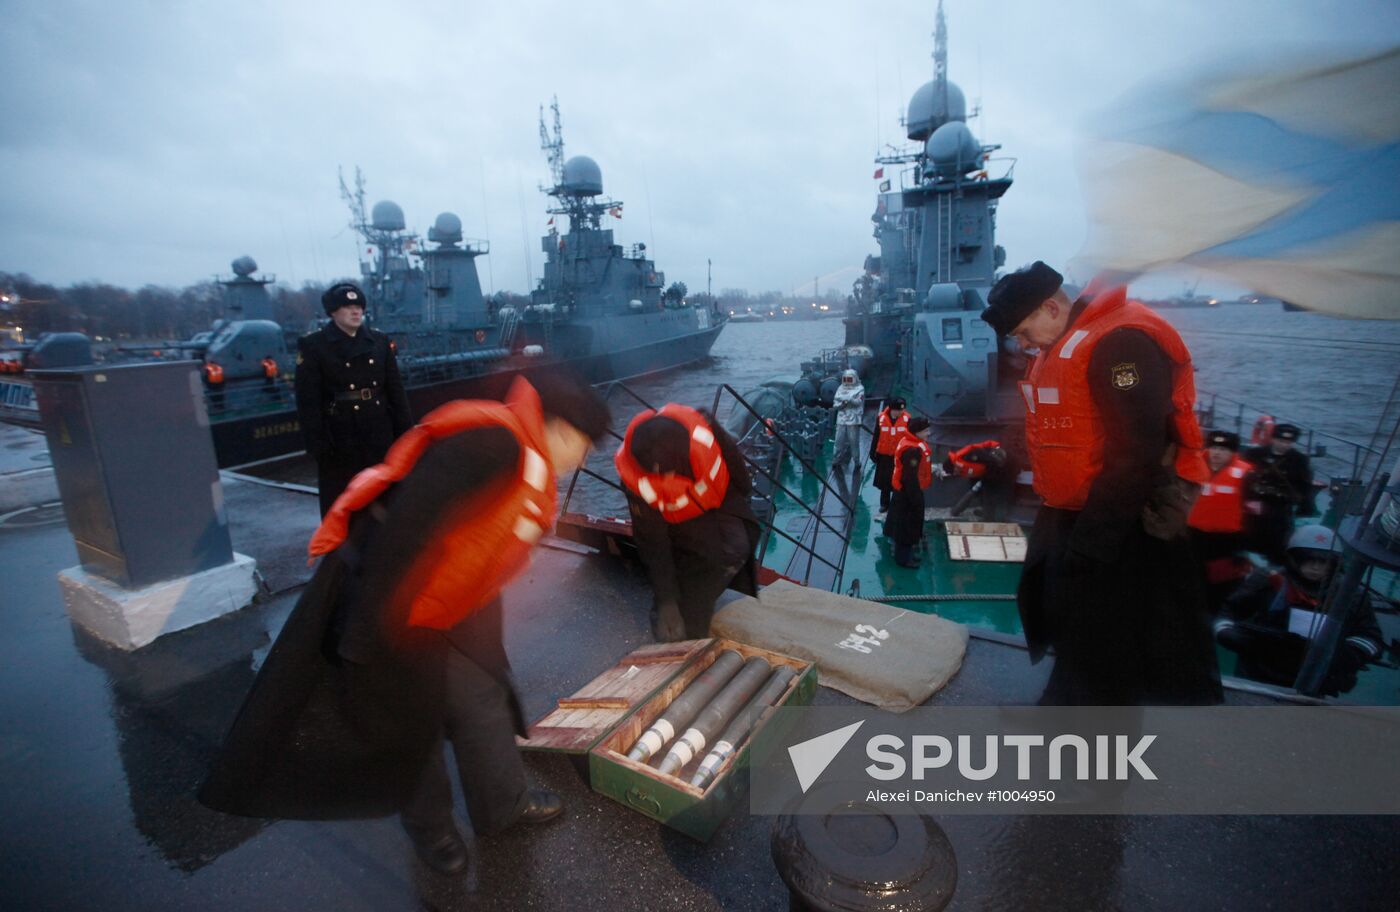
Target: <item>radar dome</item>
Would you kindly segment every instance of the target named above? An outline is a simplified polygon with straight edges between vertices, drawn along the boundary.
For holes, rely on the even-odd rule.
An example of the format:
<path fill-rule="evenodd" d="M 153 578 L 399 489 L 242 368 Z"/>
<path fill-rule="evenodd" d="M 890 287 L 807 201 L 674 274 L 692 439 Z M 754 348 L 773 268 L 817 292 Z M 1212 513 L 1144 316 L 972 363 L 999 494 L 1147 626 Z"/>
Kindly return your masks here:
<path fill-rule="evenodd" d="M 391 201 L 385 200 L 377 203 L 373 206 L 371 217 L 372 227 L 377 230 L 386 231 L 394 231 L 405 230 L 405 220 L 403 211 L 399 205 Z"/>
<path fill-rule="evenodd" d="M 459 217 L 453 213 L 443 212 L 437 216 L 433 225 L 429 230 L 428 235 L 429 241 L 446 245 L 454 245 L 462 241 L 462 225 Z"/>
<path fill-rule="evenodd" d="M 245 277 L 252 275 L 258 268 L 257 264 L 251 256 L 244 255 L 239 257 L 232 261 L 231 267 L 236 276 Z"/>
<path fill-rule="evenodd" d="M 909 140 L 925 140 L 938 128 L 949 121 L 966 121 L 966 101 L 962 90 L 952 81 L 947 82 L 947 111 L 943 110 L 943 99 L 938 97 L 936 81 L 931 81 L 920 87 L 909 100 L 906 116 L 906 129 Z"/>
<path fill-rule="evenodd" d="M 601 171 L 597 163 L 587 156 L 574 156 L 563 164 L 562 189 L 574 194 L 588 196 L 601 194 L 603 190 Z"/>
<path fill-rule="evenodd" d="M 927 141 L 925 151 L 929 161 L 929 168 L 946 177 L 960 176 L 980 166 L 982 153 L 981 146 L 965 123 L 953 120 L 938 127 Z"/>

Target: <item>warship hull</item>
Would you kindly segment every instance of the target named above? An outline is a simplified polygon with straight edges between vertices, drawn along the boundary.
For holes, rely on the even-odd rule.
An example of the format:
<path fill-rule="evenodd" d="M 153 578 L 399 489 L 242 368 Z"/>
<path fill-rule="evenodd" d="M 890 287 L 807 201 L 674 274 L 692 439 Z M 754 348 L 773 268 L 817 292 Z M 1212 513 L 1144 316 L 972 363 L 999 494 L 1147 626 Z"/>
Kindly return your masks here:
<path fill-rule="evenodd" d="M 514 376 L 561 366 L 576 372 L 590 383 L 602 383 L 670 370 L 706 358 L 725 324 L 721 321 L 700 330 L 675 334 L 667 319 L 650 320 L 648 326 L 626 326 L 635 344 L 625 345 L 615 319 L 580 319 L 551 327 L 553 349 L 564 353 L 556 357 L 527 358 L 518 354 L 496 362 L 483 362 L 477 372 L 439 381 L 415 380 L 412 362 L 405 363 L 407 393 L 414 416 L 419 416 L 451 400 L 466 398 L 503 398 Z M 288 387 L 279 391 L 263 393 L 269 400 L 260 407 L 252 403 L 240 414 L 221 418 L 218 393 L 210 393 L 211 427 L 219 467 L 226 468 L 271 459 L 303 450 L 304 443 Z M 527 330 L 526 342 L 535 342 Z M 637 337 L 647 340 L 635 345 Z M 619 322 L 631 324 L 631 318 Z"/>

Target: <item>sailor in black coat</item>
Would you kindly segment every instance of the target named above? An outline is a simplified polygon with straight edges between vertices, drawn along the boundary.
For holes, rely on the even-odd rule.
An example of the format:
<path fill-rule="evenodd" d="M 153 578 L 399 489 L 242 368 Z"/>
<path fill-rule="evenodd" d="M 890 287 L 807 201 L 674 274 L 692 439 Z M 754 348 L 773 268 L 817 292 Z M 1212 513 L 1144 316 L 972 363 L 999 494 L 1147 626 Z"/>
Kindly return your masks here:
<path fill-rule="evenodd" d="M 1173 364 L 1153 339 L 1133 327 L 1107 333 L 1094 348 L 1087 369 L 1090 393 L 1103 421 L 1102 467 L 1081 510 L 1041 507 L 1031 531 L 1017 596 L 1032 661 L 1039 661 L 1052 646 L 1057 657 L 1041 705 L 1210 704 L 1223 699 L 1202 582 L 1184 523 L 1191 502 L 1182 502 L 1174 473 L 1163 461 L 1172 413 Z M 999 332 L 1045 350 L 1069 332 L 1090 302 L 1085 298 L 1072 302 L 1060 288 L 1060 275 L 1039 262 L 1033 268 L 1003 277 L 984 316 Z M 1053 302 L 1068 321 L 1042 338 L 1026 338 L 1027 325 L 1044 317 Z M 1120 367 L 1134 367 L 1133 383 L 1114 383 Z"/>
<path fill-rule="evenodd" d="M 1307 516 L 1315 514 L 1312 467 L 1308 456 L 1295 447 L 1301 431 L 1297 426 L 1285 423 L 1274 426 L 1269 444 L 1247 448 L 1241 455 L 1256 468 L 1250 478 L 1249 497 L 1259 503 L 1259 512 L 1247 516 L 1246 533 L 1252 549 L 1267 556 L 1272 563 L 1281 564 L 1286 561 L 1286 545 L 1292 533 L 1295 515 Z"/>
<path fill-rule="evenodd" d="M 322 329 L 299 338 L 295 387 L 299 421 L 305 438 L 307 451 L 316 461 L 321 512 L 323 516 L 357 472 L 380 462 L 395 439 L 414 424 L 392 346 L 387 335 L 364 326 L 364 292 L 351 283 L 340 283 L 327 290 L 321 301 L 331 319 Z"/>
<path fill-rule="evenodd" d="M 895 560 L 900 566 L 911 568 L 919 566 L 919 557 L 915 550 L 924 538 L 925 522 L 925 490 L 920 482 L 920 468 L 925 456 L 923 449 L 917 446 L 907 446 L 894 457 L 902 462 L 900 470 L 901 487 L 894 489 L 893 472 L 891 468 L 891 500 L 882 532 L 895 543 Z M 925 440 L 929 437 L 929 420 L 921 416 L 910 420 L 907 433 Z"/>

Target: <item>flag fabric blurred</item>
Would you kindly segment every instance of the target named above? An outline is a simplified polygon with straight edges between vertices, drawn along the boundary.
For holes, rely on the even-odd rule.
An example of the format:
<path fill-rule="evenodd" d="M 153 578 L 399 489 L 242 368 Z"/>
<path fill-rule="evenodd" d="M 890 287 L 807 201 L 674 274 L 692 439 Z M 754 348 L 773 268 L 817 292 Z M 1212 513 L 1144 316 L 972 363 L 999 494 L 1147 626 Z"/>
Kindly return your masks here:
<path fill-rule="evenodd" d="M 878 180 L 883 178 L 884 172 L 883 167 L 879 167 L 881 168 L 876 169 L 873 175 L 873 179 Z"/>
<path fill-rule="evenodd" d="M 1130 94 L 1093 124 L 1079 159 L 1089 225 L 1087 244 L 1076 260 L 1081 267 L 1130 275 L 1180 264 L 1206 269 L 1245 287 L 1313 310 L 1354 317 L 1400 319 L 1400 52 L 1399 48 L 1359 59 L 1291 71 L 1256 72 L 1174 86 L 1152 86 Z"/>

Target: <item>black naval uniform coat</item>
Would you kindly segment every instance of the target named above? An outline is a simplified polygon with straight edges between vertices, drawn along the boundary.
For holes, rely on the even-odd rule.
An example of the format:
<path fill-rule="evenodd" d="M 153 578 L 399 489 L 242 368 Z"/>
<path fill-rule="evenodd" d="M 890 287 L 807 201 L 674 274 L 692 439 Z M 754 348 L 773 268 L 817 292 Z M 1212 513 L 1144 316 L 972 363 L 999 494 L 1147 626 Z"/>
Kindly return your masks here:
<path fill-rule="evenodd" d="M 1312 470 L 1309 457 L 1295 448 L 1281 455 L 1275 454 L 1268 445 L 1247 448 L 1241 456 L 1255 467 L 1250 476 L 1249 495 L 1261 502 L 1261 513 L 1246 516 L 1246 534 L 1252 549 L 1264 554 L 1274 563 L 1282 564 L 1286 559 L 1285 549 L 1293 528 L 1294 515 L 1311 515 L 1315 513 Z"/>
<path fill-rule="evenodd" d="M 508 430 L 492 428 L 464 432 L 432 446 L 406 478 L 353 517 L 347 542 L 325 557 L 279 633 L 199 793 L 199 801 L 213 809 L 242 816 L 299 819 L 341 819 L 386 816 L 407 809 L 423 789 L 425 770 L 447 785 L 439 751 L 445 724 L 473 742 L 465 745 L 453 737 L 473 825 L 486 832 L 510 821 L 525 787 L 523 767 L 513 737 L 525 730 L 503 643 L 499 599 L 448 631 L 407 626 L 408 598 L 389 599 L 419 550 L 431 547 L 444 526 L 473 497 L 506 484 L 518 460 L 518 446 Z M 463 705 L 447 687 L 453 661 L 495 680 L 501 692 L 481 704 Z M 444 818 L 451 813 L 450 797 L 441 805 Z"/>
<path fill-rule="evenodd" d="M 298 414 L 308 453 L 317 461 L 321 512 L 323 516 L 357 472 L 381 462 L 394 440 L 414 424 L 391 342 L 386 335 L 363 325 L 354 337 L 346 334 L 332 322 L 299 339 L 295 385 Z"/>
<path fill-rule="evenodd" d="M 915 446 L 904 449 L 902 476 L 903 488 L 892 491 L 891 499 L 883 530 L 884 534 L 899 545 L 912 547 L 923 539 L 925 526 L 925 490 L 919 485 L 919 469 L 924 457 L 922 450 Z M 893 486 L 892 472 L 890 485 Z"/>
<path fill-rule="evenodd" d="M 628 498 L 633 525 L 633 540 L 652 585 L 655 599 L 653 626 L 657 638 L 675 640 L 707 637 L 716 601 L 726 588 L 752 595 L 757 595 L 757 567 L 755 555 L 762 530 L 751 508 L 752 483 L 743 457 L 732 439 L 717 422 L 710 422 L 731 477 L 725 497 L 718 507 L 683 523 L 667 523 L 658 512 L 629 491 Z M 677 606 L 684 631 L 670 629 L 655 613 L 662 606 Z"/>
<path fill-rule="evenodd" d="M 1172 379 L 1171 361 L 1145 333 L 1127 328 L 1108 333 L 1093 349 L 1089 369 L 1091 393 L 1102 415 L 1106 438 L 1102 469 L 1081 511 L 1041 507 L 1031 532 L 1017 598 L 1032 660 L 1037 662 L 1053 647 L 1056 659 L 1041 705 L 1211 704 L 1223 698 L 1202 581 L 1185 527 L 1184 511 L 1179 518 L 1180 531 L 1167 540 L 1149 534 L 1144 523 L 1144 508 L 1165 508 L 1173 490 L 1174 472 L 1162 462 L 1169 439 Z M 1113 384 L 1114 365 L 1135 364 L 1140 382 L 1126 390 Z M 1084 307 L 1081 301 L 1073 311 L 1070 328 Z"/>

